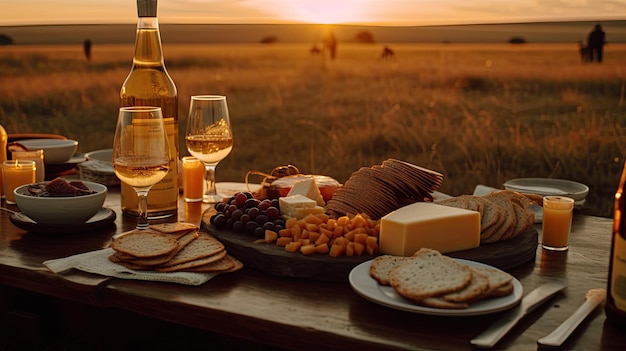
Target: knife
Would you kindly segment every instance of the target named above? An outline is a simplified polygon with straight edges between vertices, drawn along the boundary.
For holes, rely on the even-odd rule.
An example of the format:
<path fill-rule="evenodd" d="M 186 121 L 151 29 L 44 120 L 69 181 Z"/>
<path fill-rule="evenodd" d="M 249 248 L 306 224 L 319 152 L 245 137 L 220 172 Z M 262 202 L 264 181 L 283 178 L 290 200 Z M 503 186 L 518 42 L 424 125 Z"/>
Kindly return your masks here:
<path fill-rule="evenodd" d="M 589 314 L 595 310 L 597 306 L 601 304 L 606 298 L 606 289 L 590 289 L 586 295 L 586 301 L 565 321 L 550 334 L 538 340 L 538 345 L 553 346 L 557 347 L 561 345 L 578 326 Z"/>
<path fill-rule="evenodd" d="M 558 282 L 550 282 L 542 285 L 532 291 L 524 297 L 519 305 L 505 313 L 501 318 L 478 336 L 471 340 L 471 344 L 477 347 L 486 348 L 492 348 L 506 333 L 512 329 L 515 324 L 541 304 L 560 291 L 566 288 L 565 284 Z"/>

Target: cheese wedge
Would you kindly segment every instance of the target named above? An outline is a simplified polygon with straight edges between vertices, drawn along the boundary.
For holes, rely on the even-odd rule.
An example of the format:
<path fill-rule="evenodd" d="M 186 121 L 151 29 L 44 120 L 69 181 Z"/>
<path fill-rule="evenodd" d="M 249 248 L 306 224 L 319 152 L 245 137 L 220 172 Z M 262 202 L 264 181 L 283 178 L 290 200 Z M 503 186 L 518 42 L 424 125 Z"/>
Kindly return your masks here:
<path fill-rule="evenodd" d="M 309 213 L 314 213 L 319 210 L 315 208 L 318 207 L 315 201 L 305 196 L 301 195 L 291 195 L 293 196 L 279 197 L 279 204 L 281 215 L 288 217 L 294 217 L 299 219 L 304 217 Z M 322 211 L 323 214 L 323 208 L 320 207 Z"/>
<path fill-rule="evenodd" d="M 313 178 L 309 178 L 301 181 L 296 182 L 292 187 L 287 195 L 288 196 L 298 195 L 302 195 L 316 201 L 317 206 L 325 207 L 325 202 L 317 185 Z"/>
<path fill-rule="evenodd" d="M 403 256 L 411 256 L 421 248 L 430 248 L 445 253 L 475 248 L 480 245 L 480 212 L 429 203 L 419 202 L 401 208 L 388 214 L 381 219 L 379 241 L 380 252 L 384 254 Z"/>

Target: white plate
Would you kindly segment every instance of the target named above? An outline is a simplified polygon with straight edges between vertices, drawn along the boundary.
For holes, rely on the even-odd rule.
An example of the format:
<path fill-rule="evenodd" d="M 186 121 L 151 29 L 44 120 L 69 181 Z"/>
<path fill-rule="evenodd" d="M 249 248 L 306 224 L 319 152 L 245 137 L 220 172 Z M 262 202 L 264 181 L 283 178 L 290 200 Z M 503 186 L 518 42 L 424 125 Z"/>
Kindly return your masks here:
<path fill-rule="evenodd" d="M 225 196 L 231 196 L 238 192 L 257 191 L 261 186 L 260 184 L 250 183 L 247 186 L 245 183 L 235 182 L 216 182 L 216 189 L 219 194 Z"/>
<path fill-rule="evenodd" d="M 385 286 L 380 284 L 370 276 L 369 271 L 373 259 L 357 266 L 349 273 L 349 282 L 355 292 L 366 299 L 384 306 L 400 310 L 422 314 L 444 316 L 472 316 L 498 312 L 509 308 L 519 303 L 522 297 L 523 292 L 523 288 L 521 284 L 517 279 L 513 278 L 513 282 L 514 290 L 512 294 L 506 296 L 484 300 L 473 303 L 466 309 L 440 309 L 421 306 L 397 294 L 393 288 L 389 286 Z M 460 263 L 466 264 L 470 266 L 495 268 L 494 267 L 477 262 L 460 259 L 454 259 Z"/>
<path fill-rule="evenodd" d="M 518 178 L 516 179 L 508 180 L 503 184 L 505 189 L 529 193 L 534 193 L 541 196 L 554 195 L 560 195 L 573 198 L 577 202 L 585 199 L 589 191 L 588 186 L 577 182 L 567 180 L 546 178 Z"/>

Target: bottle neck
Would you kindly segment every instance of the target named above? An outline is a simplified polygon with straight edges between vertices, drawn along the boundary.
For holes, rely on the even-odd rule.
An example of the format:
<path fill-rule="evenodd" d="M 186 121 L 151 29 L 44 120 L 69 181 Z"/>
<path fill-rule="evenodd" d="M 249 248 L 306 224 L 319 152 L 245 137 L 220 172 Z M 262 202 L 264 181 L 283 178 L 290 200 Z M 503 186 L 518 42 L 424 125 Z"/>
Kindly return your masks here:
<path fill-rule="evenodd" d="M 135 48 L 133 63 L 134 66 L 164 66 L 164 61 L 158 21 L 157 17 L 139 17 L 137 24 Z"/>

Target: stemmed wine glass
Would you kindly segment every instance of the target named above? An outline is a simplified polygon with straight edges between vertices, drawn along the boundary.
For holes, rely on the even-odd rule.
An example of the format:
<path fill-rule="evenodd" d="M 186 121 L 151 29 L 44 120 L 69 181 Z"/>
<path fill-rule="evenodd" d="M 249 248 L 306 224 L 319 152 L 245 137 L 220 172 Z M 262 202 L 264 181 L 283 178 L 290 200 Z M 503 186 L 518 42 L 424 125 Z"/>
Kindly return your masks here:
<path fill-rule="evenodd" d="M 191 97 L 189 116 L 186 129 L 186 146 L 191 155 L 202 161 L 205 166 L 205 192 L 203 196 L 203 202 L 208 203 L 217 203 L 224 198 L 216 192 L 215 181 L 215 171 L 217 164 L 232 152 L 233 144 L 233 135 L 230 123 L 228 109 L 225 96 L 215 95 L 197 95 Z"/>
<path fill-rule="evenodd" d="M 162 180 L 166 175 L 170 167 L 170 150 L 163 120 L 161 107 L 139 106 L 120 108 L 113 144 L 113 165 L 115 173 L 119 179 L 132 187 L 137 192 L 139 217 L 136 229 L 148 229 L 147 195 L 152 186 Z"/>

